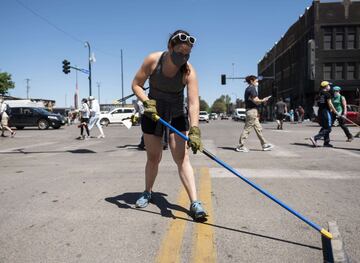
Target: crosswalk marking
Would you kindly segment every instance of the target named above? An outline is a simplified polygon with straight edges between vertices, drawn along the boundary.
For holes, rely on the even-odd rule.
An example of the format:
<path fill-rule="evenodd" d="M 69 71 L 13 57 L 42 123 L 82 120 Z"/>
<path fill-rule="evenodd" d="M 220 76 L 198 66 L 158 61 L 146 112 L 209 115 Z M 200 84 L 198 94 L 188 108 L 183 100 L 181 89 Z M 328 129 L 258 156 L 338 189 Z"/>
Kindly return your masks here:
<path fill-rule="evenodd" d="M 343 171 L 340 173 L 337 171 L 313 170 L 302 170 L 280 169 L 253 169 L 237 168 L 233 168 L 236 170 L 242 175 L 247 178 L 276 179 L 331 179 L 360 179 L 358 172 L 352 171 Z M 227 178 L 236 177 L 235 175 L 226 170 L 222 168 L 210 168 L 211 177 L 216 178 Z"/>

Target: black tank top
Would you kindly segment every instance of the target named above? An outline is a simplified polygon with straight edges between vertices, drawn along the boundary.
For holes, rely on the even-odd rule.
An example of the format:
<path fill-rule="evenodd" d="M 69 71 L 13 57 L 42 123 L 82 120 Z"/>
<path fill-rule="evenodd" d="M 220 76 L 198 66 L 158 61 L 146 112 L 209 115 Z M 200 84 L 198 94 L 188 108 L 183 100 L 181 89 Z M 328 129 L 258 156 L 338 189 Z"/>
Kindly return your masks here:
<path fill-rule="evenodd" d="M 183 83 L 183 72 L 179 71 L 172 77 L 171 78 L 164 76 L 163 71 L 163 63 L 164 57 L 167 52 L 162 52 L 161 56 L 155 69 L 149 78 L 150 88 L 154 88 L 163 92 L 168 93 L 173 93 L 178 94 L 184 90 L 185 86 Z"/>
<path fill-rule="evenodd" d="M 170 78 L 165 76 L 162 71 L 163 66 L 163 62 L 164 56 L 167 52 L 163 52 L 154 71 L 152 73 L 149 78 L 150 89 L 149 90 L 149 98 L 156 100 L 157 104 L 157 111 L 160 117 L 166 121 L 169 122 L 174 118 L 182 116 L 186 116 L 186 113 L 184 103 L 184 92 L 185 86 L 183 83 L 183 77 L 184 73 L 179 70 L 174 76 Z M 159 121 L 155 131 L 155 135 L 161 136 L 164 130 L 163 126 Z"/>

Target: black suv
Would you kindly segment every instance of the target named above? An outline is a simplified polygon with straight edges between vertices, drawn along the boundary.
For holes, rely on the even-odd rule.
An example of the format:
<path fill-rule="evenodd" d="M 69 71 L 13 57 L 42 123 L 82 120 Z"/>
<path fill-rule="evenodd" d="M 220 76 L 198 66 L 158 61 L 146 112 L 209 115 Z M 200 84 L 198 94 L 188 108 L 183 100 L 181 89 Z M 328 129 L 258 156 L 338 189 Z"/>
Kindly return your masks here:
<path fill-rule="evenodd" d="M 15 127 L 18 129 L 22 129 L 25 127 L 37 127 L 41 130 L 47 129 L 51 126 L 55 129 L 61 128 L 60 127 L 65 124 L 65 119 L 62 115 L 52 113 L 42 108 L 28 107 L 11 107 L 11 114 L 9 120 L 9 127 Z"/>

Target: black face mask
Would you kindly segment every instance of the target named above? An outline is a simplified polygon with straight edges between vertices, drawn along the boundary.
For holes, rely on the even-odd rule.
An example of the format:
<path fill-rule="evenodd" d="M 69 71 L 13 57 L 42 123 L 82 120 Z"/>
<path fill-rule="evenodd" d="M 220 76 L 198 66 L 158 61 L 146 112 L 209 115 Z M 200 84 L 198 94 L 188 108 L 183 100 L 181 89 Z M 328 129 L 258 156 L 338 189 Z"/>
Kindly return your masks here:
<path fill-rule="evenodd" d="M 190 54 L 185 54 L 187 55 L 181 54 L 183 53 L 173 51 L 170 55 L 172 62 L 178 67 L 180 67 L 187 62 L 190 56 Z"/>

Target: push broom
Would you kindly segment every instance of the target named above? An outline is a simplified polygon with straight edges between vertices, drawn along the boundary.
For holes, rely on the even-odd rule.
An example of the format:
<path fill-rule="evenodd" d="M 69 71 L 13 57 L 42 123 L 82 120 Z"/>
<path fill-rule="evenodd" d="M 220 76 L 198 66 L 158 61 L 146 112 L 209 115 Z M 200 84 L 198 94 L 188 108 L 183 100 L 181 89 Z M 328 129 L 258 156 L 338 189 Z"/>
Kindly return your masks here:
<path fill-rule="evenodd" d="M 227 164 L 205 149 L 203 148 L 202 153 L 235 175 L 254 188 L 291 213 L 313 228 L 321 233 L 325 237 L 332 240 L 332 234 L 325 229 L 316 224 L 305 217 L 268 192 L 248 179 L 244 177 L 237 171 L 233 168 Z M 190 139 L 175 128 L 160 117 L 156 115 L 154 119 L 170 129 L 187 142 Z"/>

